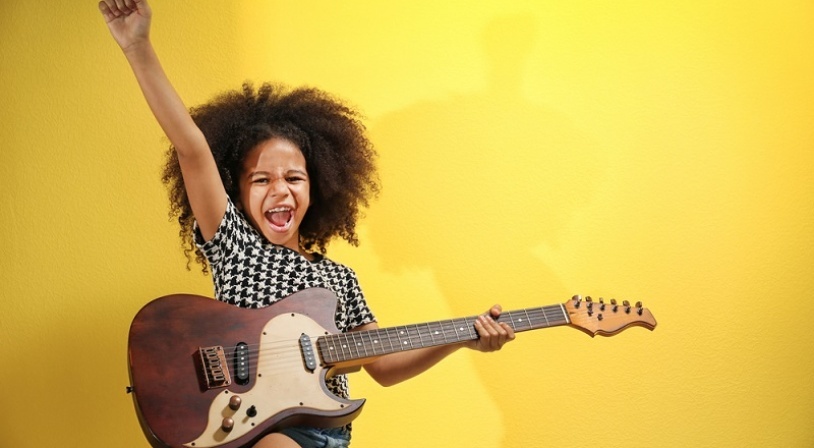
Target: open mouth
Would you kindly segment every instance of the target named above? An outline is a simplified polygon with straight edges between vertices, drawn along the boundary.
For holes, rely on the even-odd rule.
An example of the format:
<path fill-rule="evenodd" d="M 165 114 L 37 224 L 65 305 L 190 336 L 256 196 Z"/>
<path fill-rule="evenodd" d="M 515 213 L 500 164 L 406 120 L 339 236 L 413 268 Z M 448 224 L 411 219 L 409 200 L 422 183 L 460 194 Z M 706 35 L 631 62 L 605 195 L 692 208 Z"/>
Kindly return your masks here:
<path fill-rule="evenodd" d="M 278 207 L 267 211 L 264 214 L 267 221 L 272 229 L 277 232 L 285 232 L 291 227 L 293 220 L 294 213 L 292 208 L 288 207 Z"/>

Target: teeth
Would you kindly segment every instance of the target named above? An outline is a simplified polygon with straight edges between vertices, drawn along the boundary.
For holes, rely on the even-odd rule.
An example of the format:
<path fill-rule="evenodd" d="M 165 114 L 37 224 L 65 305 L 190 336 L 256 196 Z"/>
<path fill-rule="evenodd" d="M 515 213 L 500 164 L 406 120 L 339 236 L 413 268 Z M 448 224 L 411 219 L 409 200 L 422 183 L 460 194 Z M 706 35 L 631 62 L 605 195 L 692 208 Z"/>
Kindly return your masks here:
<path fill-rule="evenodd" d="M 276 207 L 278 208 L 271 209 L 266 212 L 267 213 L 283 212 L 287 211 L 291 211 L 291 208 L 289 207 Z"/>

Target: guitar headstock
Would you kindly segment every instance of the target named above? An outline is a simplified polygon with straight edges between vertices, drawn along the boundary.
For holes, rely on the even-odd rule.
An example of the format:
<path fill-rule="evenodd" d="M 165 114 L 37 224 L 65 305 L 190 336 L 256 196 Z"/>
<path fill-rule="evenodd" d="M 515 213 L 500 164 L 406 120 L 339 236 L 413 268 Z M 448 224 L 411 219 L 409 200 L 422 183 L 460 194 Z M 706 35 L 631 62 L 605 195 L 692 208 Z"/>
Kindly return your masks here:
<path fill-rule="evenodd" d="M 589 295 L 584 299 L 580 296 L 576 295 L 564 305 L 570 321 L 570 325 L 584 332 L 593 337 L 598 334 L 604 336 L 612 336 L 632 326 L 641 326 L 653 331 L 657 324 L 651 312 L 642 306 L 641 302 L 632 305 L 626 300 L 619 304 L 612 298 L 608 304 L 601 297 L 596 303 Z"/>

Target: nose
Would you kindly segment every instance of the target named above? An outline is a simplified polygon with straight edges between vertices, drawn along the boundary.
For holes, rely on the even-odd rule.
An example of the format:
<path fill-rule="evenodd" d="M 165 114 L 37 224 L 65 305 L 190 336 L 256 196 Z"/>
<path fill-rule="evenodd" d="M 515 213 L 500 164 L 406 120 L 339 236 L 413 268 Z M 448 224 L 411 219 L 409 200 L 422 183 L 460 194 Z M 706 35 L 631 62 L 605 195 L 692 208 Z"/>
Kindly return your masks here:
<path fill-rule="evenodd" d="M 271 196 L 284 196 L 288 194 L 288 186 L 286 181 L 284 178 L 274 179 L 271 183 L 270 190 Z"/>

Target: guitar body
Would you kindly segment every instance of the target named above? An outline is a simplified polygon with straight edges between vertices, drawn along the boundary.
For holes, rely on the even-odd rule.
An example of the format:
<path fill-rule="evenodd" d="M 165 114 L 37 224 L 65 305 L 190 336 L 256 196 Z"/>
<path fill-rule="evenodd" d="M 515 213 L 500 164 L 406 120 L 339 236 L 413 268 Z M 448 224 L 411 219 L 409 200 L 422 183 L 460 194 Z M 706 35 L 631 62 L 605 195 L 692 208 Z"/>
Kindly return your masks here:
<path fill-rule="evenodd" d="M 336 427 L 347 424 L 361 412 L 364 400 L 344 400 L 330 392 L 324 382 L 330 368 L 319 361 L 309 366 L 303 354 L 309 350 L 316 352 L 316 337 L 338 333 L 334 320 L 337 301 L 331 291 L 315 288 L 298 292 L 271 306 L 260 309 L 244 309 L 207 298 L 191 295 L 166 296 L 150 302 L 137 314 L 130 328 L 128 351 L 129 370 L 135 407 L 144 432 L 153 447 L 211 447 L 234 448 L 250 445 L 269 433 L 289 426 L 301 425 Z M 240 346 L 248 349 L 247 377 L 226 379 L 220 378 L 219 360 L 235 376 L 237 367 L 236 352 Z M 210 371 L 203 366 L 209 362 L 216 364 Z M 301 340 L 303 334 L 315 339 Z"/>

